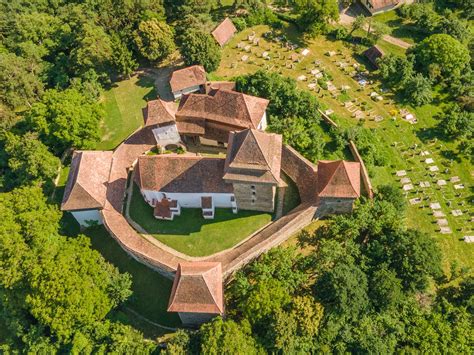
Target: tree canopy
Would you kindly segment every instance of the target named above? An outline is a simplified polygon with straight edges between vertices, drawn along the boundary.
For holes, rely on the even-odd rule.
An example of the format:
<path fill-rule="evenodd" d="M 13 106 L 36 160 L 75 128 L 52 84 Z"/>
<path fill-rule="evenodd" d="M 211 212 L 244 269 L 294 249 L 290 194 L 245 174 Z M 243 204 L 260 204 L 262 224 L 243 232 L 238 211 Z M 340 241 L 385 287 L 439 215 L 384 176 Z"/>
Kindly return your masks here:
<path fill-rule="evenodd" d="M 180 51 L 186 65 L 191 65 L 198 64 L 203 66 L 207 72 L 215 71 L 219 66 L 221 59 L 221 51 L 219 46 L 215 40 L 210 34 L 198 29 L 189 29 L 180 37 L 181 44 Z"/>

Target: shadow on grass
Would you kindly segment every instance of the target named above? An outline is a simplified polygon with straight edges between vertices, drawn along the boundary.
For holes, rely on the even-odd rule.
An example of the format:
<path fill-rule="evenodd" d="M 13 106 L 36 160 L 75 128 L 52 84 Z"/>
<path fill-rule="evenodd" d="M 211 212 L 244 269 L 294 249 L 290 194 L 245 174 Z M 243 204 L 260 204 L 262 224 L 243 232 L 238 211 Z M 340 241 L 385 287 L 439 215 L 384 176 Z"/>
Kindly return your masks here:
<path fill-rule="evenodd" d="M 153 215 L 153 208 L 146 203 L 141 194 L 136 184 L 133 185 L 133 193 L 130 206 L 130 217 L 142 227 L 150 234 L 190 235 L 201 231 L 204 226 L 262 214 L 262 212 L 240 210 L 238 214 L 234 214 L 230 208 L 216 208 L 215 213 L 215 219 L 207 220 L 202 217 L 202 210 L 199 208 L 181 208 L 181 216 L 176 216 L 173 221 L 157 220 Z M 223 229 L 222 233 L 226 232 Z"/>

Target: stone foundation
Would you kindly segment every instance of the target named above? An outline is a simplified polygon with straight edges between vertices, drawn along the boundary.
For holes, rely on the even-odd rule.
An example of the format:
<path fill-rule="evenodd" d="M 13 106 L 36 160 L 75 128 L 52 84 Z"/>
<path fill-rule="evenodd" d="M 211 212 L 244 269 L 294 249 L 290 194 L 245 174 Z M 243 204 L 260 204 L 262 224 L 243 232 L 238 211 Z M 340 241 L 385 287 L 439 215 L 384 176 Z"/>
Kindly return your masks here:
<path fill-rule="evenodd" d="M 319 207 L 318 212 L 319 216 L 323 216 L 333 214 L 347 214 L 352 212 L 355 199 L 349 198 L 332 198 L 326 197 L 328 198 L 320 198 L 319 203 Z"/>

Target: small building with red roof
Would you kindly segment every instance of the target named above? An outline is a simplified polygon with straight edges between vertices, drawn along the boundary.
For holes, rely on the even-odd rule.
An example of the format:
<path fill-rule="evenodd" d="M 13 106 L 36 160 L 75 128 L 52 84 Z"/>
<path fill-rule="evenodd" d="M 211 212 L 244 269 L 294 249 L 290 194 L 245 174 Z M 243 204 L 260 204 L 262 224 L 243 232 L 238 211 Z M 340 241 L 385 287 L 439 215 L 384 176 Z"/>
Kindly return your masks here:
<path fill-rule="evenodd" d="M 226 18 L 212 31 L 212 35 L 220 46 L 223 47 L 234 35 L 237 31 L 237 30 L 230 18 Z"/>
<path fill-rule="evenodd" d="M 194 65 L 183 69 L 175 70 L 171 75 L 169 83 L 175 100 L 180 99 L 182 95 L 200 91 L 204 93 L 206 82 L 206 72 L 203 66 L 199 65 Z"/>
<path fill-rule="evenodd" d="M 337 161 L 319 161 L 317 169 L 317 194 L 320 213 L 329 214 L 349 213 L 352 212 L 354 201 L 361 196 L 361 163 L 339 160 Z"/>
<path fill-rule="evenodd" d="M 179 264 L 174 280 L 168 306 L 168 312 L 177 312 L 183 324 L 190 326 L 197 326 L 212 319 L 213 317 L 224 314 L 223 280 L 222 275 L 222 268 L 220 262 L 184 262 Z"/>
<path fill-rule="evenodd" d="M 371 15 L 374 15 L 389 11 L 394 9 L 405 2 L 406 1 L 398 0 L 360 0 L 360 3 L 369 11 Z"/>

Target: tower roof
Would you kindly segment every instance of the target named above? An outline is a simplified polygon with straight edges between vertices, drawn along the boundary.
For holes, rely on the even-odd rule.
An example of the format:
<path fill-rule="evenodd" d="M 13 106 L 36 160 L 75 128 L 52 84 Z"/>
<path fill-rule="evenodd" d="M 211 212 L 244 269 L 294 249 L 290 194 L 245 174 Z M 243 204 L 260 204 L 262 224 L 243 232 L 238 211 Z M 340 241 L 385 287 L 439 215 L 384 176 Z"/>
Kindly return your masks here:
<path fill-rule="evenodd" d="M 238 132 L 231 132 L 229 139 L 224 179 L 239 181 L 249 181 L 279 184 L 280 180 L 281 157 L 282 151 L 282 139 L 281 135 L 271 133 L 267 133 L 252 129 L 248 129 Z"/>
<path fill-rule="evenodd" d="M 179 264 L 173 284 L 168 307 L 168 311 L 173 312 L 185 312 L 200 313 L 223 314 L 224 310 L 223 293 L 222 272 L 221 263 L 217 262 L 185 262 Z"/>
<path fill-rule="evenodd" d="M 341 160 L 336 161 L 319 161 L 317 175 L 317 179 L 318 197 L 325 197 L 356 198 L 360 197 L 360 163 L 356 162 L 349 162 Z"/>

